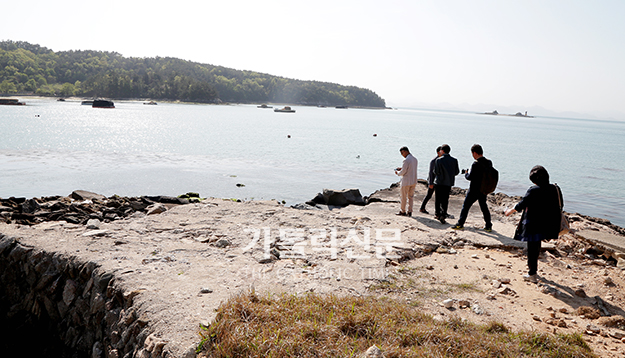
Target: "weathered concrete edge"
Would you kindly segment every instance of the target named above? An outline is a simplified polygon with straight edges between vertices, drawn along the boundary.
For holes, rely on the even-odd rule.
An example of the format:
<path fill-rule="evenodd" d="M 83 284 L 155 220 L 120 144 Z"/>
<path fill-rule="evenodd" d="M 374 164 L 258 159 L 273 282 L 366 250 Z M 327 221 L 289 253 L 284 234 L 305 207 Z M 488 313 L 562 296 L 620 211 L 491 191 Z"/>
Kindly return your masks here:
<path fill-rule="evenodd" d="M 575 232 L 575 235 L 583 239 L 596 245 L 602 246 L 608 249 L 614 250 L 616 252 L 621 254 L 625 253 L 625 239 L 624 237 L 602 232 L 590 230 L 581 230 Z"/>

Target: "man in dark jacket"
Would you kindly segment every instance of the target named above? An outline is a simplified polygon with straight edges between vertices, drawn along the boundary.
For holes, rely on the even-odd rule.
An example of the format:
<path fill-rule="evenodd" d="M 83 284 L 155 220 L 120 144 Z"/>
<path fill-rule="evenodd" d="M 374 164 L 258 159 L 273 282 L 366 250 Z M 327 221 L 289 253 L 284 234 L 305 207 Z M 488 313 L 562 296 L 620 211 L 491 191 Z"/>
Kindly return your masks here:
<path fill-rule="evenodd" d="M 482 180 L 487 169 L 493 166 L 491 161 L 483 156 L 483 148 L 478 144 L 474 144 L 471 148 L 472 155 L 475 160 L 469 170 L 465 171 L 463 170 L 466 179 L 470 181 L 470 185 L 466 195 L 458 221 L 452 228 L 455 230 L 462 230 L 470 209 L 473 204 L 478 201 L 481 210 L 485 221 L 485 226 L 484 230 L 488 232 L 492 231 L 491 215 L 487 205 L 487 195 L 481 192 Z"/>
<path fill-rule="evenodd" d="M 435 216 L 442 224 L 446 223 L 448 205 L 451 188 L 455 183 L 455 177 L 460 172 L 457 159 L 450 156 L 450 145 L 444 144 L 440 147 L 443 153 L 440 157 L 436 159 L 434 170 L 435 176 L 434 184 L 435 194 Z"/>
<path fill-rule="evenodd" d="M 437 156 L 433 158 L 430 162 L 428 174 L 428 190 L 426 195 L 421 205 L 420 212 L 423 213 L 428 214 L 428 211 L 426 210 L 426 206 L 428 202 L 431 198 L 434 192 L 434 188 L 435 172 L 434 173 L 436 159 L 440 157 L 442 152 L 441 150 L 441 146 L 436 148 Z"/>

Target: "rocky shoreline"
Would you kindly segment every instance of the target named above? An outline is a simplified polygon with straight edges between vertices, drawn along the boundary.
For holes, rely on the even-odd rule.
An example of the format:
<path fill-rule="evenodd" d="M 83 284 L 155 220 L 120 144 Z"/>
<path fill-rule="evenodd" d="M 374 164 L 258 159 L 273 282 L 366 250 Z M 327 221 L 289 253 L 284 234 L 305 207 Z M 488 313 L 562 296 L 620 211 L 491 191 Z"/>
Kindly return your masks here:
<path fill-rule="evenodd" d="M 148 215 L 160 213 L 166 210 L 167 206 L 195 203 L 200 202 L 199 193 L 188 193 L 177 197 L 163 196 L 122 197 L 115 195 L 108 198 L 102 195 L 82 190 L 77 190 L 66 196 L 56 196 L 27 199 L 23 197 L 16 198 L 12 197 L 5 199 L 0 198 L 0 218 L 6 222 L 24 225 L 35 225 L 43 222 L 54 221 L 63 221 L 75 224 L 84 224 L 93 219 L 103 222 L 108 222 L 129 217 L 137 213 L 144 213 Z"/>
<path fill-rule="evenodd" d="M 34 198 L 12 197 L 6 199 L 0 198 L 0 219 L 7 223 L 12 223 L 24 225 L 34 225 L 49 221 L 64 221 L 69 223 L 86 225 L 88 221 L 94 219 L 104 223 L 143 214 L 149 215 L 162 213 L 172 206 L 199 203 L 202 199 L 198 193 L 190 192 L 176 197 L 163 195 L 157 196 L 124 197 L 115 195 L 110 197 L 83 190 L 76 190 L 67 196 L 54 196 Z M 387 199 L 385 193 L 392 192 L 398 188 L 398 183 L 393 183 L 388 188 L 377 190 L 369 196 L 362 196 L 358 189 L 349 189 L 339 190 L 325 189 L 310 200 L 303 203 L 295 204 L 290 207 L 297 209 L 327 209 L 331 207 L 344 207 L 350 205 L 366 205 L 376 202 L 398 202 L 396 198 Z M 583 219 L 605 226 L 620 234 L 625 235 L 625 228 L 612 224 L 609 220 L 577 213 L 566 213 L 570 220 L 575 221 Z M 519 196 L 512 196 L 499 192 L 488 196 L 488 201 L 494 205 L 500 206 L 504 203 L 515 202 L 522 198 Z M 462 196 L 466 195 L 466 189 L 453 187 L 450 196 Z M 425 180 L 420 179 L 418 184 L 427 185 Z"/>
<path fill-rule="evenodd" d="M 524 269 L 523 244 L 510 239 L 519 217 L 505 217 L 502 212 L 520 199 L 499 193 L 488 196 L 494 224 L 493 233 L 481 231 L 481 212 L 472 209 L 463 231 L 454 231 L 429 215 L 418 213 L 411 218 L 395 216 L 398 206 L 398 189 L 392 186 L 360 199 L 354 190 L 346 194 L 360 205 L 339 206 L 330 201 L 302 203 L 293 209 L 273 200 L 241 202 L 211 198 L 202 200 L 192 192 L 186 198 L 162 197 L 109 198 L 79 190 L 66 197 L 0 199 L 0 259 L 3 287 L 1 302 L 14 315 L 56 317 L 53 323 L 65 344 L 96 357 L 194 357 L 199 323 L 208 324 L 220 303 L 238 292 L 252 288 L 259 292 L 272 292 L 386 296 L 408 301 L 419 300 L 424 311 L 441 318 L 456 316 L 473 321 L 502 320 L 513 329 L 534 329 L 543 331 L 580 332 L 601 357 L 619 357 L 625 350 L 620 337 L 625 334 L 623 322 L 625 250 L 623 230 L 608 221 L 570 213 L 572 232 L 544 245 L 539 266 L 540 284 L 528 284 L 519 279 Z M 458 214 L 465 191 L 455 188 L 450 199 L 450 213 Z M 396 240 L 382 244 L 377 232 L 396 233 Z M 589 234 L 609 236 L 618 239 L 616 245 L 609 245 Z M 478 288 L 470 291 L 448 291 L 460 282 Z M 372 240 L 370 249 L 358 243 L 368 232 Z M 417 201 L 425 195 L 426 185 L 417 186 Z M 422 299 L 427 287 L 441 287 Z M 324 192 L 329 199 L 341 193 Z M 424 289 L 413 286 L 422 280 Z M 319 241 L 318 232 L 326 235 Z"/>

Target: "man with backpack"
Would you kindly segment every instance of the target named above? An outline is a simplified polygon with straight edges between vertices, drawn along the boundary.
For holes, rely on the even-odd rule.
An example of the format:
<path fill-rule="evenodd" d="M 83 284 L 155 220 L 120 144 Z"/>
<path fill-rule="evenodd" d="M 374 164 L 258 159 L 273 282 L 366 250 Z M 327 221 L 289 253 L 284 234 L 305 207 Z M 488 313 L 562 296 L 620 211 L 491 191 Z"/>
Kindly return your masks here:
<path fill-rule="evenodd" d="M 487 205 L 487 194 L 493 192 L 498 178 L 498 173 L 493 167 L 492 162 L 483 156 L 483 150 L 480 144 L 474 144 L 471 148 L 472 155 L 475 160 L 472 165 L 470 170 L 462 170 L 462 173 L 465 174 L 465 178 L 470 181 L 470 185 L 466 195 L 458 221 L 451 229 L 460 230 L 464 229 L 464 225 L 471 207 L 477 200 L 483 214 L 485 225 L 484 230 L 488 232 L 492 231 L 491 215 Z"/>

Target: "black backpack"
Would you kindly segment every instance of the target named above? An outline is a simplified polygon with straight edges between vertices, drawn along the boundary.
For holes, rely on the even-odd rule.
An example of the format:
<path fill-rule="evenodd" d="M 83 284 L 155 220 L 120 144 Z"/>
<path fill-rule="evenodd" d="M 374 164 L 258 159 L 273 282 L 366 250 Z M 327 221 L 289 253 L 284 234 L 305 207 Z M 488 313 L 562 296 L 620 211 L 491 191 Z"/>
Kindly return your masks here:
<path fill-rule="evenodd" d="M 491 165 L 489 166 L 485 166 L 482 180 L 480 189 L 481 193 L 487 195 L 494 192 L 497 186 L 499 175 L 498 171 Z"/>

